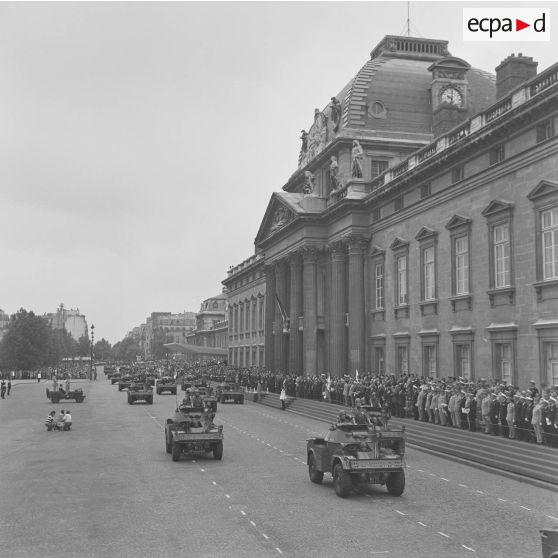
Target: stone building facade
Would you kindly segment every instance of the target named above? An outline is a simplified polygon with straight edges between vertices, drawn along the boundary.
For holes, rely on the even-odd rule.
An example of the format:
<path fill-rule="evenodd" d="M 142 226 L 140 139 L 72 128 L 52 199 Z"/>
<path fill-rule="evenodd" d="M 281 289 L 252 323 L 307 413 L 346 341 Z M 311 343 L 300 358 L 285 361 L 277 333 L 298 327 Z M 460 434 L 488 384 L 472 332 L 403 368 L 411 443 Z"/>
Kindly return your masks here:
<path fill-rule="evenodd" d="M 310 375 L 322 373 L 412 372 L 431 377 L 500 378 L 524 388 L 532 378 L 541 385 L 558 384 L 558 137 L 558 64 L 536 74 L 537 63 L 525 56 L 509 56 L 496 70 L 496 78 L 449 54 L 447 42 L 388 36 L 375 48 L 362 70 L 323 111 L 315 110 L 313 127 L 303 133 L 299 167 L 280 193 L 273 194 L 255 241 L 265 276 L 265 367 Z"/>
<path fill-rule="evenodd" d="M 213 347 L 226 348 L 226 343 L 223 347 L 221 344 L 227 341 L 226 334 L 227 327 L 226 320 L 226 304 L 227 296 L 225 292 L 205 300 L 201 303 L 200 310 L 196 315 L 196 326 L 186 337 L 187 344 L 205 347 Z"/>
<path fill-rule="evenodd" d="M 223 282 L 227 290 L 228 333 L 229 363 L 236 366 L 245 367 L 264 366 L 265 318 L 265 303 L 266 287 L 263 264 L 264 260 L 263 255 L 257 253 L 236 266 L 230 268 L 226 278 Z"/>

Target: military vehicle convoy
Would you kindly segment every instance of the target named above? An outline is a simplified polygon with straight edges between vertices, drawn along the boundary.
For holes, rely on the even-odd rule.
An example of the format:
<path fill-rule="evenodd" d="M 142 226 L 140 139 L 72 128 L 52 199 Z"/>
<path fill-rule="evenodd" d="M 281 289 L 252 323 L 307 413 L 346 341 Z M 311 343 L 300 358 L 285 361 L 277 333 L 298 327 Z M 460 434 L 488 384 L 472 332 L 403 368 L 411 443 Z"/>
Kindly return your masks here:
<path fill-rule="evenodd" d="M 342 411 L 336 424 L 332 425 L 324 438 L 313 437 L 307 440 L 307 461 L 310 480 L 315 483 L 321 483 L 326 472 L 333 476 L 333 484 L 336 494 L 343 498 L 348 496 L 353 488 L 365 484 L 376 484 L 385 485 L 390 495 L 399 496 L 404 492 L 405 484 L 404 466 L 405 438 L 404 428 L 388 428 L 389 417 L 382 409 L 363 405 L 364 424 L 357 424 L 355 416 Z M 356 417 L 361 420 L 363 415 Z"/>
<path fill-rule="evenodd" d="M 177 382 L 172 378 L 167 376 L 159 379 L 156 383 L 156 393 L 159 395 L 165 392 L 169 392 L 171 394 L 177 394 Z"/>
<path fill-rule="evenodd" d="M 127 402 L 131 405 L 137 401 L 144 401 L 148 404 L 153 404 L 153 388 L 150 386 L 143 383 L 133 382 L 130 386 L 128 390 L 127 397 Z"/>
<path fill-rule="evenodd" d="M 217 411 L 217 406 L 218 400 L 215 391 L 212 387 L 206 386 L 207 387 L 199 386 L 201 387 L 195 388 L 202 399 L 204 403 L 204 405 L 212 411 L 215 412 Z"/>
<path fill-rule="evenodd" d="M 46 388 L 46 395 L 49 400 L 54 404 L 58 404 L 61 400 L 70 399 L 74 399 L 78 403 L 84 402 L 85 396 L 82 389 L 78 389 L 72 390 L 67 392 L 58 390 L 59 391 L 52 391 Z"/>
<path fill-rule="evenodd" d="M 134 379 L 131 375 L 124 375 L 126 376 L 122 376 L 118 383 L 118 390 L 121 391 L 124 389 L 129 389 Z"/>
<path fill-rule="evenodd" d="M 233 383 L 223 382 L 217 386 L 216 391 L 217 400 L 221 403 L 232 401 L 235 403 L 244 404 L 244 393 L 241 387 Z"/>
<path fill-rule="evenodd" d="M 193 453 L 207 453 L 212 452 L 214 459 L 221 460 L 223 453 L 223 426 L 213 424 L 214 413 L 207 411 L 202 407 L 192 407 L 185 405 L 180 405 L 176 410 L 173 416 L 167 419 L 165 426 L 165 442 L 166 452 L 172 454 L 172 461 L 179 461 L 182 454 Z"/>

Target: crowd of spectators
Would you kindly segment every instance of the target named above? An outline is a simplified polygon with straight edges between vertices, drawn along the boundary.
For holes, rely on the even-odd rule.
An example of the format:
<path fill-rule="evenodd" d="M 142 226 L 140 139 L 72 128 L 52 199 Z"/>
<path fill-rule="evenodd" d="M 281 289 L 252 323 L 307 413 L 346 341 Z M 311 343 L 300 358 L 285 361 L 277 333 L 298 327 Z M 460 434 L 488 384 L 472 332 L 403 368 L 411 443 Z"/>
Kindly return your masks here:
<path fill-rule="evenodd" d="M 364 404 L 387 408 L 391 416 L 436 424 L 443 427 L 464 429 L 485 434 L 558 447 L 558 386 L 539 388 L 532 380 L 528 389 L 521 390 L 500 380 L 487 380 L 483 378 L 473 381 L 460 378 L 425 378 L 414 374 L 368 375 L 358 378 L 348 377 L 328 377 L 324 375 L 305 377 L 284 373 L 273 373 L 256 368 L 242 369 L 213 362 L 203 364 L 197 363 L 185 366 L 180 372 L 201 373 L 211 379 L 233 381 L 252 391 L 257 389 L 279 394 L 283 388 L 289 397 L 312 399 L 352 407 L 358 397 Z"/>

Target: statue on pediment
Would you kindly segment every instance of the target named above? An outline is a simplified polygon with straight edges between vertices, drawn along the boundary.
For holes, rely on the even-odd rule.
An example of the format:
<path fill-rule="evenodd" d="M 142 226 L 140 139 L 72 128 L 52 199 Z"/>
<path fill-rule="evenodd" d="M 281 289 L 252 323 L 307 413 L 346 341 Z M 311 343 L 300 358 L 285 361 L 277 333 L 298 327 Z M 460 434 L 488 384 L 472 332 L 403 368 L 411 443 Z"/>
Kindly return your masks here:
<path fill-rule="evenodd" d="M 303 193 L 306 195 L 314 195 L 315 182 L 315 178 L 312 172 L 308 171 L 305 171 L 304 176 L 305 174 L 305 180 L 303 188 Z"/>
<path fill-rule="evenodd" d="M 333 123 L 333 131 L 336 132 L 338 131 L 341 119 L 342 107 L 341 103 L 337 99 L 336 97 L 332 97 L 331 100 L 330 118 Z"/>
<path fill-rule="evenodd" d="M 363 178 L 363 172 L 364 152 L 358 140 L 354 140 L 352 149 L 351 154 L 351 178 Z"/>

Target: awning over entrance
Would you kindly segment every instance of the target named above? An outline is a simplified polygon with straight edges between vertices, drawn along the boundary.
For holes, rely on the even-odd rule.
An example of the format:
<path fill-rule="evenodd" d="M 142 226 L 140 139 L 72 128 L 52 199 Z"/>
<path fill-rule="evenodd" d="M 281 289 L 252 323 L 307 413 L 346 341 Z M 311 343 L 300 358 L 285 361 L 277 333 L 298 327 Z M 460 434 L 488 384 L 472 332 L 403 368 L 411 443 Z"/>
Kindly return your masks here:
<path fill-rule="evenodd" d="M 168 343 L 163 346 L 174 352 L 199 356 L 203 355 L 228 357 L 228 348 L 208 347 L 178 343 Z"/>

